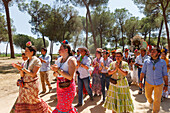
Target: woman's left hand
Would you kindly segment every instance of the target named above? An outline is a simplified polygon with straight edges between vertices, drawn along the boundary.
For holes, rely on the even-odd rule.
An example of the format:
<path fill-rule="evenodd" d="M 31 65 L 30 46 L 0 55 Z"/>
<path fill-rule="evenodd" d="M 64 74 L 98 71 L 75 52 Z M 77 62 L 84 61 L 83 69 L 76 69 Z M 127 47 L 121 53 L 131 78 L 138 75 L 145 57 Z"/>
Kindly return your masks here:
<path fill-rule="evenodd" d="M 51 69 L 56 72 L 58 71 L 59 67 L 55 64 L 53 65 L 51 65 Z"/>
<path fill-rule="evenodd" d="M 23 67 L 19 64 L 17 64 L 13 63 L 13 65 L 12 63 L 13 67 L 17 68 L 20 72 L 22 68 Z"/>

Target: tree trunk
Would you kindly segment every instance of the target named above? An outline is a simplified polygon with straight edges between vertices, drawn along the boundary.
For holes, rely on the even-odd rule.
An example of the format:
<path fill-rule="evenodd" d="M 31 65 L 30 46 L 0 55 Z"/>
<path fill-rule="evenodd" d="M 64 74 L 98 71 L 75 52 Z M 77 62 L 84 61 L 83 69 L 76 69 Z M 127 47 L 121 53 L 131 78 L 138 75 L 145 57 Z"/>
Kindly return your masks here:
<path fill-rule="evenodd" d="M 123 33 L 123 29 L 121 25 L 122 38 L 122 42 L 123 50 L 124 52 L 124 44 Z"/>
<path fill-rule="evenodd" d="M 76 37 L 76 40 L 75 40 L 73 49 L 75 50 L 76 48 L 79 36 L 78 34 Z"/>
<path fill-rule="evenodd" d="M 157 46 L 159 49 L 160 38 L 162 30 L 163 24 L 163 20 L 162 20 L 160 28 L 158 37 Z"/>
<path fill-rule="evenodd" d="M 166 12 L 166 10 L 168 6 L 169 1 L 167 0 L 167 3 L 165 7 L 164 6 L 162 1 L 160 1 L 161 3 L 163 14 L 165 24 L 167 36 L 168 45 L 169 55 L 170 53 L 170 44 L 169 35 L 169 31 L 167 23 Z"/>
<path fill-rule="evenodd" d="M 117 37 L 115 41 L 116 41 L 116 50 L 117 48 L 117 42 L 118 44 Z"/>
<path fill-rule="evenodd" d="M 149 32 L 149 38 L 148 43 L 150 46 L 150 41 L 151 33 L 151 29 Z"/>
<path fill-rule="evenodd" d="M 146 41 L 146 38 L 147 34 L 145 32 L 144 37 L 144 41 Z"/>
<path fill-rule="evenodd" d="M 53 41 L 51 39 L 50 51 L 51 61 L 52 63 L 52 59 L 53 49 Z"/>
<path fill-rule="evenodd" d="M 96 39 L 93 26 L 91 17 L 90 12 L 90 11 L 89 7 L 85 0 L 82 0 L 82 1 L 86 7 L 88 16 L 89 17 L 89 21 L 91 26 L 91 29 L 93 37 L 95 49 L 96 51 L 97 47 Z"/>
<path fill-rule="evenodd" d="M 86 12 L 86 38 L 85 45 L 88 49 L 88 14 Z"/>
<path fill-rule="evenodd" d="M 99 30 L 100 34 L 100 45 L 102 49 L 102 31 Z"/>
<path fill-rule="evenodd" d="M 7 58 L 8 47 L 8 43 L 7 41 L 6 50 L 6 56 Z"/>
<path fill-rule="evenodd" d="M 10 45 L 11 57 L 11 58 L 15 58 L 14 52 L 13 41 L 11 28 L 11 24 L 10 20 L 9 9 L 8 2 L 4 0 L 2 0 L 4 4 L 5 8 L 6 16 L 7 21 L 8 33 Z"/>
<path fill-rule="evenodd" d="M 64 39 L 65 34 L 65 30 L 64 29 L 63 36 L 63 42 L 65 38 Z"/>
<path fill-rule="evenodd" d="M 44 48 L 46 48 L 45 37 L 44 39 L 44 34 L 42 34 L 43 44 L 44 44 Z"/>

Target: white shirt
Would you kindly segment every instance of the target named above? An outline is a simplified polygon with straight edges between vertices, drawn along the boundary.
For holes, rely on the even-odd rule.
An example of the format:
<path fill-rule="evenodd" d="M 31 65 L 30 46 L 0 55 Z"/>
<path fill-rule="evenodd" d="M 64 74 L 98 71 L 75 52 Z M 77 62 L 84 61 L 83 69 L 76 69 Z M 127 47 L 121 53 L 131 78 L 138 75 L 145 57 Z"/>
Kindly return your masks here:
<path fill-rule="evenodd" d="M 151 57 L 147 56 L 149 55 L 145 55 L 143 58 L 141 55 L 140 53 L 140 55 L 136 57 L 135 62 L 136 63 L 142 65 L 143 65 L 145 60 Z"/>
<path fill-rule="evenodd" d="M 81 79 L 86 78 L 90 76 L 89 70 L 84 68 L 80 66 L 78 69 L 79 74 L 80 72 L 80 77 Z M 90 68 L 91 60 L 88 56 L 85 55 L 81 62 L 81 64 L 83 64 Z M 79 61 L 81 56 L 80 55 L 77 59 L 77 61 Z"/>

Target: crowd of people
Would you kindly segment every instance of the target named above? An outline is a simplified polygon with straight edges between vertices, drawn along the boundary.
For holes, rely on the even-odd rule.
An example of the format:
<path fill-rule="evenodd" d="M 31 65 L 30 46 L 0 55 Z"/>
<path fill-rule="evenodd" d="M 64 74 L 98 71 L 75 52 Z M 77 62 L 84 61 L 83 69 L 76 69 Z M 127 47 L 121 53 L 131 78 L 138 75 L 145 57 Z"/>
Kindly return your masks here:
<path fill-rule="evenodd" d="M 160 105 L 162 98 L 168 98 L 168 94 L 170 94 L 170 86 L 168 91 L 168 85 L 170 85 L 168 78 L 170 65 L 167 56 L 167 50 L 165 49 L 160 50 L 159 48 L 154 47 L 148 50 L 144 46 L 131 52 L 126 48 L 124 52 L 120 49 L 112 50 L 111 52 L 105 49 L 97 48 L 95 54 L 95 58 L 91 57 L 89 50 L 85 47 L 81 47 L 77 49 L 77 52 L 72 50 L 67 40 L 64 40 L 61 44 L 59 51 L 59 56 L 53 65 L 50 65 L 51 57 L 47 53 L 47 48 L 42 48 L 40 57 L 36 57 L 36 48 L 29 42 L 26 44 L 27 46 L 22 54 L 23 62 L 18 64 L 13 63 L 13 67 L 17 68 L 19 70 L 21 78 L 16 82 L 19 87 L 19 95 L 10 113 L 78 113 L 76 108 L 83 106 L 83 94 L 89 95 L 91 102 L 97 96 L 102 96 L 102 103 L 105 108 L 110 110 L 114 113 L 129 112 L 134 112 L 134 106 L 133 101 L 131 97 L 130 90 L 130 85 L 135 84 L 139 86 L 139 90 L 138 94 L 144 93 L 150 105 L 149 106 L 153 113 L 158 113 L 160 109 Z M 39 94 L 42 94 L 46 93 L 46 84 L 47 84 L 49 94 L 52 90 L 52 88 L 49 79 L 49 74 L 50 68 L 53 72 L 53 76 L 56 77 L 57 81 L 56 91 L 58 100 L 56 108 L 53 111 L 49 105 L 39 97 Z M 78 87 L 77 93 L 78 95 L 78 102 L 76 106 L 73 106 L 72 103 L 76 94 L 76 84 Z M 39 79 L 38 75 L 39 71 L 42 87 L 42 92 L 40 93 L 38 87 L 39 83 Z M 154 99 L 152 99 L 152 94 L 154 90 Z"/>

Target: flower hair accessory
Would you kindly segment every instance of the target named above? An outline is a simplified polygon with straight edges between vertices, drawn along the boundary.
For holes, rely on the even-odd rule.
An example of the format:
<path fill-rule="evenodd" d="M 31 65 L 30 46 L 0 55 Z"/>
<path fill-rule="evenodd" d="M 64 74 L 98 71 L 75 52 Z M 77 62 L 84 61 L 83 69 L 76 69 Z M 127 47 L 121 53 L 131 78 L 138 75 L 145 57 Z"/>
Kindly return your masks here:
<path fill-rule="evenodd" d="M 161 49 L 161 52 L 167 52 L 167 49 Z"/>
<path fill-rule="evenodd" d="M 68 40 L 65 40 L 61 43 L 64 44 L 68 44 L 69 43 Z"/>
<path fill-rule="evenodd" d="M 26 44 L 27 47 L 32 46 L 31 40 L 30 42 L 29 40 Z"/>

